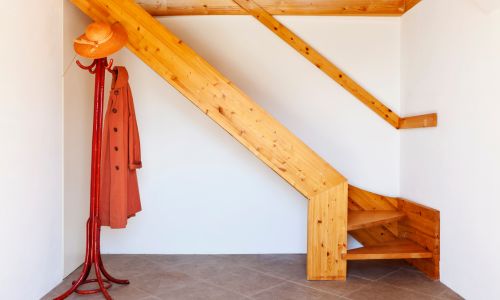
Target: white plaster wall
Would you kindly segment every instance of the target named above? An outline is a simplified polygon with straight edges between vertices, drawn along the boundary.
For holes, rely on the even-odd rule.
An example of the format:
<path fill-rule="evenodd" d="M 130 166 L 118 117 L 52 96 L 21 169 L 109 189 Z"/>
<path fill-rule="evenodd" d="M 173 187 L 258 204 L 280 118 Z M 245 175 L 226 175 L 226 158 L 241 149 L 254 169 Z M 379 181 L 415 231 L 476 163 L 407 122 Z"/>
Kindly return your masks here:
<path fill-rule="evenodd" d="M 2 62 L 0 76 L 1 105 L 0 114 L 0 189 L 1 193 L 0 226 L 1 245 L 0 250 L 1 263 L 0 272 L 0 298 L 25 300 L 38 299 L 59 283 L 62 278 L 63 252 L 62 245 L 63 234 L 62 221 L 63 208 L 62 189 L 62 59 L 62 1 L 58 0 L 40 1 L 29 0 L 25 1 L 10 1 L 8 5 L 3 5 L 0 14 L 0 29 L 2 40 L 0 51 Z"/>
<path fill-rule="evenodd" d="M 93 76 L 76 65 L 75 59 L 79 59 L 86 65 L 92 61 L 75 56 L 73 48 L 73 40 L 82 33 L 90 22 L 89 18 L 85 15 L 69 1 L 64 1 L 64 67 L 65 71 L 64 76 L 64 181 L 65 188 L 64 193 L 65 204 L 64 209 L 64 274 L 67 275 L 82 264 L 85 252 L 85 224 L 89 215 L 90 168 L 93 103 L 93 95 L 94 85 Z"/>
<path fill-rule="evenodd" d="M 500 10 L 500 0 L 474 0 L 481 9 L 487 13 L 492 13 L 497 11 Z"/>
<path fill-rule="evenodd" d="M 306 252 L 306 200 L 285 182 L 127 50 L 115 55 L 117 62 L 127 66 L 130 74 L 141 135 L 144 168 L 138 172 L 144 211 L 131 220 L 126 230 L 104 230 L 102 246 L 106 253 L 295 253 Z M 168 17 L 161 21 L 327 160 L 354 184 L 384 194 L 399 195 L 399 133 L 383 121 L 254 19 L 245 16 Z M 280 19 L 353 77 L 395 111 L 399 111 L 400 81 L 400 20 L 395 18 L 288 17 Z M 90 119 L 81 125 L 90 126 Z"/>
<path fill-rule="evenodd" d="M 439 114 L 439 127 L 432 129 L 404 131 L 401 138 L 401 195 L 410 199 L 441 210 L 441 263 L 442 281 L 467 299 L 500 299 L 500 257 L 500 235 L 496 232 L 500 225 L 500 195 L 497 188 L 500 180 L 500 100 L 500 14 L 486 14 L 470 0 L 425 0 L 402 18 L 402 111 L 409 114 L 428 112 L 437 110 Z"/>

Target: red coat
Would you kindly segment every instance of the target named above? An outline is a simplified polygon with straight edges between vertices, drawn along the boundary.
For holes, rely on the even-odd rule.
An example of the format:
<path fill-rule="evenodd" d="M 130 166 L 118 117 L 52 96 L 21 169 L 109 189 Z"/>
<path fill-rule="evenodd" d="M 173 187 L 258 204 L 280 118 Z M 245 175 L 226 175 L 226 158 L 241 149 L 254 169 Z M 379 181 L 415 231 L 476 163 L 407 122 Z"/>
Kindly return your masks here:
<path fill-rule="evenodd" d="M 99 205 L 99 216 L 102 225 L 114 228 L 126 228 L 128 218 L 135 215 L 141 208 L 136 169 L 142 167 L 138 129 L 131 90 L 128 81 L 128 73 L 124 67 L 115 67 L 113 77 L 108 106 L 104 121 L 103 143 L 101 159 L 101 185 Z"/>

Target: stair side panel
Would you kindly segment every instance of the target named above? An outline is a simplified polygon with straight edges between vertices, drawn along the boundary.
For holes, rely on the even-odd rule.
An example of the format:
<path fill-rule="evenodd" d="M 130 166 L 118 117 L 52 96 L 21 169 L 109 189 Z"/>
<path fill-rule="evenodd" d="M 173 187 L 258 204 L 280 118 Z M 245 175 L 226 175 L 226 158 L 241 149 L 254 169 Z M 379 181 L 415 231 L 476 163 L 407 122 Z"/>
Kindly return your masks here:
<path fill-rule="evenodd" d="M 440 211 L 416 203 L 405 199 L 398 199 L 398 209 L 406 213 L 407 217 L 399 222 L 399 237 L 411 240 L 433 253 L 433 257 L 429 259 L 409 259 L 408 262 L 432 278 L 438 280 L 440 277 L 439 267 L 440 261 Z"/>

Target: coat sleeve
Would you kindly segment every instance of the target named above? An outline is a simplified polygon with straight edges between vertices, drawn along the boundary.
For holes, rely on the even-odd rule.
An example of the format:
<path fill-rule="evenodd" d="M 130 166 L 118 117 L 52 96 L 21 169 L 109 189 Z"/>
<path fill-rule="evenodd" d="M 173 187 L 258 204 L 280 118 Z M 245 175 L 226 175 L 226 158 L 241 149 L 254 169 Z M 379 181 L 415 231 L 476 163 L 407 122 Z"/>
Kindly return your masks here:
<path fill-rule="evenodd" d="M 140 141 L 137 123 L 134 106 L 133 99 L 130 87 L 127 87 L 127 97 L 129 108 L 128 133 L 128 146 L 129 158 L 128 156 L 129 164 L 129 169 L 132 170 L 142 168 L 141 152 L 140 147 Z"/>

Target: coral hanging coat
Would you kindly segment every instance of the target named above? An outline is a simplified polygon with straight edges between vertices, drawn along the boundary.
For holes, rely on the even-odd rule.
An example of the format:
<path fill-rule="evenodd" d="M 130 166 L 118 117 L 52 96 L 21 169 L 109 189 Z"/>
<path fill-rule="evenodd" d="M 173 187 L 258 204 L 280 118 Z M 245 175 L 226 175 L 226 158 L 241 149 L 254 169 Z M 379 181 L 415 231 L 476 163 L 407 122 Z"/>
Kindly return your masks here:
<path fill-rule="evenodd" d="M 103 143 L 101 159 L 101 181 L 99 207 L 99 216 L 102 225 L 114 228 L 126 228 L 128 218 L 135 215 L 141 208 L 136 169 L 142 167 L 138 129 L 131 90 L 128 81 L 128 71 L 123 67 L 115 67 L 113 77 L 108 106 L 104 122 Z"/>

